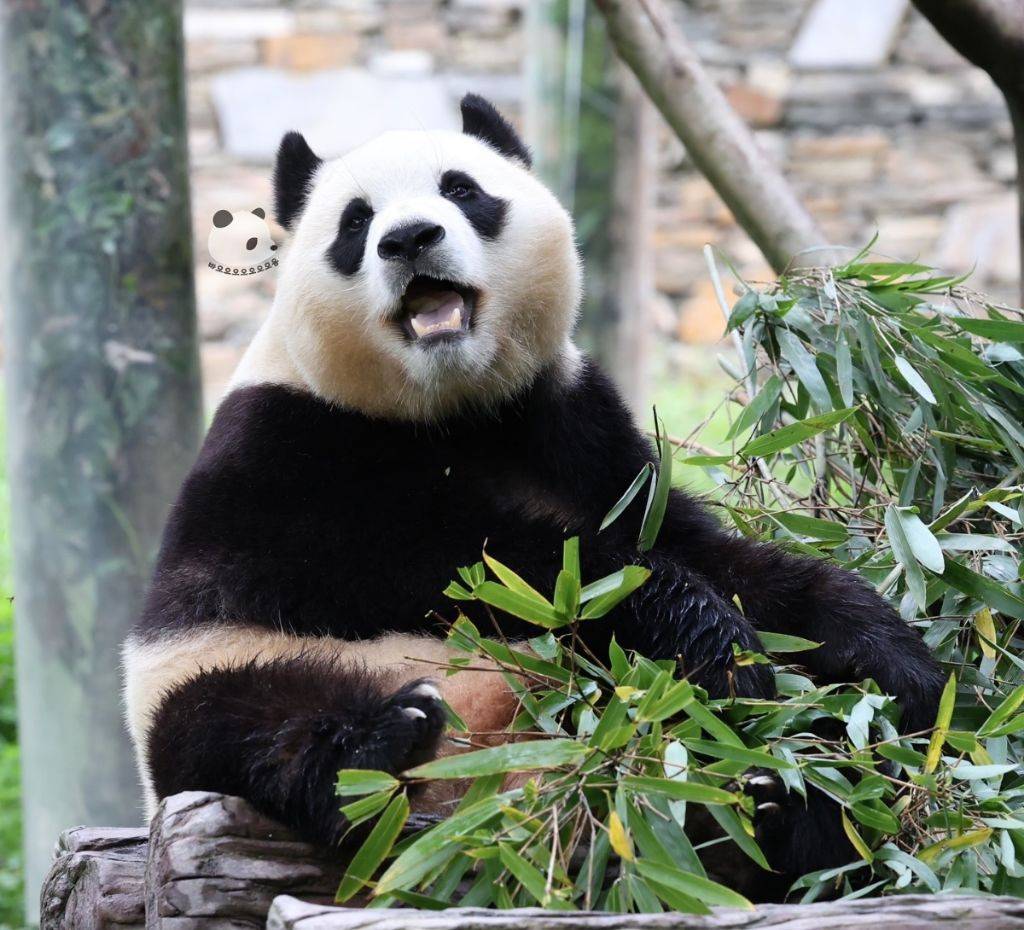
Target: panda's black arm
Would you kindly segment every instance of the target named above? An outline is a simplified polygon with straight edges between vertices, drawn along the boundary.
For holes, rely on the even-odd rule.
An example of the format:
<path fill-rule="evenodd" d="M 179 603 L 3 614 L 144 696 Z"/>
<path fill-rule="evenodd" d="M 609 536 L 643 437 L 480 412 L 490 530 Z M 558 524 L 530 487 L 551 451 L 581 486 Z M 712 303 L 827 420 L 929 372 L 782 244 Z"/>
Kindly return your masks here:
<path fill-rule="evenodd" d="M 750 541 L 726 532 L 697 500 L 673 490 L 655 552 L 707 579 L 727 602 L 738 596 L 744 612 L 757 628 L 796 635 L 825 644 L 799 656 L 810 672 L 828 681 L 855 680 L 870 676 L 899 699 L 903 709 L 902 726 L 910 732 L 931 725 L 942 684 L 941 670 L 916 631 L 909 627 L 882 597 L 854 575 L 826 562 L 790 554 L 776 546 Z M 638 499 L 616 523 L 600 534 L 596 531 L 603 517 L 654 452 L 637 428 L 611 382 L 589 361 L 571 388 L 550 392 L 545 400 L 547 411 L 535 418 L 539 431 L 538 446 L 547 449 L 544 466 L 550 481 L 583 515 L 589 545 L 629 547 L 637 536 L 643 505 Z"/>
<path fill-rule="evenodd" d="M 291 826 L 312 841 L 335 845 L 348 827 L 333 787 L 340 768 L 380 769 L 395 774 L 434 757 L 446 718 L 436 689 L 424 682 L 413 682 L 396 691 L 383 677 L 359 666 L 344 666 L 335 661 L 302 654 L 292 658 L 206 670 L 170 690 L 161 700 L 148 731 L 147 762 L 155 793 L 161 798 L 186 790 L 204 790 L 242 796 L 267 815 Z"/>
<path fill-rule="evenodd" d="M 920 637 L 874 589 L 853 574 L 824 561 L 790 554 L 777 547 L 723 534 L 688 557 L 728 596 L 736 595 L 756 628 L 800 636 L 824 644 L 794 657 L 814 675 L 824 681 L 855 681 L 871 676 L 883 690 L 897 697 L 902 709 L 901 728 L 906 732 L 917 732 L 932 725 L 943 684 L 941 668 Z M 670 549 L 686 548 L 669 527 L 665 544 Z"/>

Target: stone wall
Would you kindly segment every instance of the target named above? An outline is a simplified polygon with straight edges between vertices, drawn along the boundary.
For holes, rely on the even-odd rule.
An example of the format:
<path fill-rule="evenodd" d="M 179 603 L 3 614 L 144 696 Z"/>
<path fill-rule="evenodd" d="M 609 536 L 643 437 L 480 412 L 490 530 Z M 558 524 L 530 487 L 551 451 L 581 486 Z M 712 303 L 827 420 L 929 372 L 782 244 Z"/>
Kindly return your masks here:
<path fill-rule="evenodd" d="M 1013 183 L 1015 172 L 1009 125 L 1000 97 L 984 74 L 962 62 L 903 0 L 669 0 L 736 108 L 750 122 L 834 242 L 860 247 L 878 231 L 877 252 L 907 259 L 920 258 L 954 271 L 976 268 L 974 284 L 998 296 L 1012 298 L 1017 273 Z M 290 3 L 255 0 L 188 0 L 186 20 L 197 270 L 208 399 L 213 400 L 268 306 L 273 290 L 273 272 L 241 281 L 206 269 L 205 241 L 216 209 L 270 208 L 269 166 L 273 143 L 295 122 L 325 154 L 340 152 L 380 125 L 453 126 L 456 101 L 467 88 L 487 94 L 517 119 L 523 111 L 526 0 L 294 0 Z M 656 216 L 650 240 L 656 255 L 656 320 L 661 331 L 685 343 L 715 341 L 721 334 L 721 316 L 712 299 L 700 249 L 706 241 L 717 245 L 751 278 L 769 275 L 763 261 L 665 127 L 661 127 Z"/>

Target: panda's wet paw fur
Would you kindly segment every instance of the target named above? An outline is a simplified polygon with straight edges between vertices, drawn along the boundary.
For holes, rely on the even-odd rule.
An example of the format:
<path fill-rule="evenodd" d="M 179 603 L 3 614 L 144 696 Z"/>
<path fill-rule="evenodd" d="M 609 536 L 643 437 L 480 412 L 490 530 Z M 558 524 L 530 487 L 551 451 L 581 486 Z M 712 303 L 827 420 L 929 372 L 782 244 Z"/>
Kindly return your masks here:
<path fill-rule="evenodd" d="M 757 841 L 770 865 L 784 882 L 780 889 L 804 873 L 838 865 L 851 860 L 853 851 L 843 830 L 839 805 L 822 792 L 808 785 L 806 799 L 795 791 L 790 791 L 777 772 L 762 768 L 748 772 L 743 784 L 743 792 L 754 801 L 753 822 Z"/>
<path fill-rule="evenodd" d="M 381 709 L 380 732 L 385 741 L 386 770 L 396 774 L 434 758 L 447 718 L 440 690 L 430 679 L 420 679 L 406 685 L 386 698 Z"/>

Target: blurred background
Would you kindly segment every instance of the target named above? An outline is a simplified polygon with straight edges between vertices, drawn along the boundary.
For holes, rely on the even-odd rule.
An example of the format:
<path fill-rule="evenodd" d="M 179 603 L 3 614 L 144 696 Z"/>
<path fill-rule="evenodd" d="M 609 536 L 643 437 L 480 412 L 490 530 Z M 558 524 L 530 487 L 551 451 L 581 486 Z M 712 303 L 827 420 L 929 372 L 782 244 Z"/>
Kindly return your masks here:
<path fill-rule="evenodd" d="M 584 0 L 188 0 L 183 8 L 84 0 L 74 3 L 6 4 L 4 79 L 9 236 L 4 357 L 9 429 L 0 432 L 0 454 L 9 453 L 16 528 L 8 533 L 8 485 L 0 483 L 0 803 L 0 926 L 22 927 L 59 828 L 91 818 L 127 824 L 138 820 L 130 758 L 117 721 L 116 648 L 137 604 L 167 501 L 194 451 L 202 415 L 208 416 L 273 298 L 276 270 L 241 279 L 209 270 L 206 242 L 216 210 L 272 210 L 269 172 L 282 133 L 298 128 L 322 157 L 336 155 L 387 128 L 458 128 L 458 100 L 467 90 L 484 94 L 518 124 L 536 153 L 538 170 L 574 215 L 589 268 L 580 342 L 612 368 L 638 413 L 655 402 L 671 433 L 684 435 L 719 402 L 726 379 L 716 361 L 724 324 L 701 249 L 708 242 L 747 280 L 766 280 L 773 272 L 612 53 L 600 15 Z M 971 285 L 1000 299 L 1017 299 L 1016 160 L 1004 101 L 987 76 L 961 59 L 905 0 L 669 0 L 701 59 L 833 242 L 859 249 L 877 233 L 876 253 L 973 273 Z M 24 770 L 20 771 L 14 671 L 13 590 L 19 614 Z M 76 267 L 64 259 L 85 241 L 97 247 Z M 146 149 L 124 135 L 133 123 L 146 128 Z M 167 368 L 147 381 L 136 371 L 155 359 Z M 174 210 L 191 219 L 192 249 L 181 221 L 166 221 Z M 29 873 L 22 847 L 23 784 Z M 56 651 L 61 665 L 54 673 L 40 671 Z M 126 325 L 124 306 L 142 308 Z M 17 588 L 9 564 L 15 540 Z"/>

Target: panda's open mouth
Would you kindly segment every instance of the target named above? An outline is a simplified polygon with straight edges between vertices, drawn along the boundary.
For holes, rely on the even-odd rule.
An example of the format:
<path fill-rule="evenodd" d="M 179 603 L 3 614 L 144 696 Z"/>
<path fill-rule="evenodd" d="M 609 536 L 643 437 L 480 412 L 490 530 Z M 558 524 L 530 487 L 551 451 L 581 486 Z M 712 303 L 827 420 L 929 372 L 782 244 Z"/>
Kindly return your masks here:
<path fill-rule="evenodd" d="M 471 287 L 451 281 L 418 275 L 411 280 L 402 297 L 399 322 L 406 335 L 414 342 L 427 343 L 457 338 L 467 333 L 470 329 L 477 298 L 477 291 Z"/>

